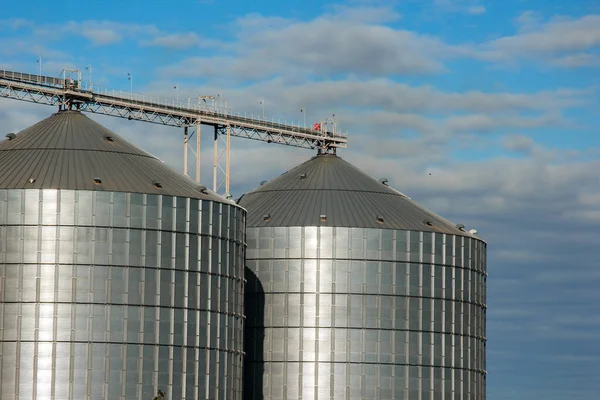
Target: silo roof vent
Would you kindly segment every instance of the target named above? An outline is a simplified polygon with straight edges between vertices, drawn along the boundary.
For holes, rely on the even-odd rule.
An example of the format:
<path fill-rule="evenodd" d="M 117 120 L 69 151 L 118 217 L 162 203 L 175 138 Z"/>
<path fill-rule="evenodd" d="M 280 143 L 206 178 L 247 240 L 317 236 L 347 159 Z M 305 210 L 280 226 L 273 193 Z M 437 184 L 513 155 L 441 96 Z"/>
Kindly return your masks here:
<path fill-rule="evenodd" d="M 271 218 L 270 214 L 266 214 L 263 216 L 263 220 L 268 222 L 268 220 L 269 222 Z"/>
<path fill-rule="evenodd" d="M 162 184 L 158 182 L 154 182 L 153 184 L 155 188 L 159 189 L 162 188 Z"/>
<path fill-rule="evenodd" d="M 207 187 L 203 185 L 199 185 L 197 188 L 197 190 L 203 193 L 206 193 L 207 191 Z"/>
<path fill-rule="evenodd" d="M 108 190 L 116 192 L 148 194 L 164 193 L 173 196 L 232 204 L 218 194 L 208 190 L 204 192 L 198 189 L 199 183 L 180 173 L 151 154 L 129 143 L 125 139 L 94 121 L 79 111 L 69 110 L 62 110 L 18 133 L 7 127 L 0 137 L 0 189 L 29 189 L 33 187 L 41 189 L 78 190 Z M 39 168 L 52 173 L 37 173 Z M 36 180 L 33 184 L 28 181 L 31 177 Z M 163 187 L 154 186 L 157 182 Z"/>
<path fill-rule="evenodd" d="M 465 231 L 465 225 L 461 224 L 457 224 L 456 227 L 457 228 L 462 231 Z"/>
<path fill-rule="evenodd" d="M 35 182 L 35 178 L 29 178 L 28 181 L 28 183 L 33 184 Z"/>
<path fill-rule="evenodd" d="M 320 216 L 320 220 L 323 222 L 326 222 L 327 221 L 327 217 L 326 214 L 321 214 Z"/>
<path fill-rule="evenodd" d="M 455 226 L 456 222 L 451 222 L 420 205 L 392 187 L 393 179 L 383 171 L 380 176 L 371 177 L 335 154 L 320 154 L 293 168 L 243 196 L 237 202 L 248 211 L 247 227 L 261 227 L 273 225 L 279 227 L 287 227 L 303 225 L 318 226 L 353 227 L 435 232 L 466 236 L 468 232 L 460 230 Z M 274 216 L 268 223 L 262 218 L 268 211 Z M 320 217 L 324 213 L 329 218 L 324 223 Z M 256 184 L 263 178 L 258 178 Z"/>

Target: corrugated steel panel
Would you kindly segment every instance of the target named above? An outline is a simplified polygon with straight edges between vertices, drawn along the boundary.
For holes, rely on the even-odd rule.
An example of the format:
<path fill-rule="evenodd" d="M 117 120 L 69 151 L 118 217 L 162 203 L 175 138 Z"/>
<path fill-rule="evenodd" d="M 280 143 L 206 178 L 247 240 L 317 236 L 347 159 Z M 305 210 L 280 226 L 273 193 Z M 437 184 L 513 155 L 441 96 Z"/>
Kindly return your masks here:
<path fill-rule="evenodd" d="M 12 140 L 7 139 L 0 142 L 0 189 L 60 189 L 105 191 L 160 194 L 226 202 L 224 198 L 210 191 L 201 192 L 197 183 L 168 166 L 157 158 L 131 144 L 116 134 L 77 111 L 61 111 L 21 132 Z M 100 178 L 101 184 L 94 183 L 94 178 Z M 162 188 L 155 187 L 155 183 L 160 183 Z M 30 178 L 36 180 L 29 183 Z"/>
<path fill-rule="evenodd" d="M 247 227 L 274 226 L 329 226 L 411 230 L 428 231 L 470 236 L 468 232 L 460 230 L 452 223 L 419 205 L 404 195 L 364 173 L 338 156 L 329 154 L 317 156 L 283 174 L 277 178 L 244 195 L 238 203 L 248 211 Z M 321 214 L 327 215 L 326 222 L 320 219 Z M 377 217 L 383 217 L 383 223 L 378 222 Z"/>

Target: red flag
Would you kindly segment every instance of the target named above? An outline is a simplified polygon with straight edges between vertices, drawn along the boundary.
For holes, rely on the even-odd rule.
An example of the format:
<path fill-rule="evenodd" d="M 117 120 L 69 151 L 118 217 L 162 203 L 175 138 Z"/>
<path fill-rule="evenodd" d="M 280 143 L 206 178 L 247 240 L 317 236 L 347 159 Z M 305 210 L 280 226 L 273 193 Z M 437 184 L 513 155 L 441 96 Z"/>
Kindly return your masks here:
<path fill-rule="evenodd" d="M 321 130 L 321 124 L 319 123 L 315 123 L 314 126 L 314 130 Z"/>

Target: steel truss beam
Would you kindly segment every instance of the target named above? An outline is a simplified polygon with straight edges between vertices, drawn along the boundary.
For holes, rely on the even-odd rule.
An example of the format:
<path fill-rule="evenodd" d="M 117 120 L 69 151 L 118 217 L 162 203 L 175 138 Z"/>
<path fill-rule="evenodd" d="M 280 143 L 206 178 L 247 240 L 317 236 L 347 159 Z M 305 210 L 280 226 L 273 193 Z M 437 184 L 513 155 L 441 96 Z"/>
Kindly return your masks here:
<path fill-rule="evenodd" d="M 296 147 L 312 149 L 320 147 L 327 147 L 328 142 L 319 139 L 286 135 L 280 132 L 275 133 L 249 127 L 231 127 L 231 136 L 239 137 L 271 143 L 281 144 Z M 218 130 L 221 135 L 226 134 L 227 127 L 219 126 Z"/>
<path fill-rule="evenodd" d="M 230 162 L 231 136 L 309 149 L 334 149 L 340 147 L 347 147 L 347 138 L 340 134 L 268 121 L 234 115 L 225 110 L 208 109 L 197 106 L 184 106 L 159 103 L 140 95 L 132 93 L 103 93 L 80 89 L 80 80 L 69 79 L 65 73 L 65 78 L 55 78 L 0 70 L 0 98 L 5 98 L 46 105 L 57 106 L 62 109 L 76 109 L 81 111 L 139 121 L 184 128 L 184 173 L 188 176 L 195 166 L 196 182 L 200 181 L 200 138 L 201 124 L 213 126 L 214 131 L 213 189 L 216 193 L 223 188 L 228 196 L 230 188 Z M 191 139 L 193 144 L 194 135 L 196 140 L 196 146 L 189 145 Z M 193 159 L 188 159 L 188 151 L 194 155 Z M 219 152 L 219 142 L 224 146 Z"/>
<path fill-rule="evenodd" d="M 56 94 L 45 91 L 32 89 L 30 90 L 20 90 L 11 85 L 4 85 L 0 79 L 0 97 L 5 98 L 9 98 L 24 101 L 48 105 L 55 105 L 62 104 L 63 100 L 61 97 Z"/>
<path fill-rule="evenodd" d="M 137 100 L 133 94 L 131 99 L 86 91 L 65 89 L 27 82 L 20 82 L 0 77 L 0 97 L 49 105 L 59 105 L 87 112 L 177 127 L 182 127 L 195 125 L 199 119 L 203 124 L 215 126 L 218 130 L 223 130 L 230 126 L 231 136 L 245 138 L 267 142 L 312 149 L 318 147 L 347 147 L 347 137 L 329 132 L 316 132 L 309 129 L 222 113 L 196 109 L 176 107 Z"/>

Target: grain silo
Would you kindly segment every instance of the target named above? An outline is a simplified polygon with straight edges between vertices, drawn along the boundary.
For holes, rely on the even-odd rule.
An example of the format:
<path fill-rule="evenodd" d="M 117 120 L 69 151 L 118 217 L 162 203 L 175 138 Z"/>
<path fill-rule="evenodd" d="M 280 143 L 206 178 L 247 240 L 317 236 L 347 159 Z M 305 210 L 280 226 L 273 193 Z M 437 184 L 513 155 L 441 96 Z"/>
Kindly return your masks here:
<path fill-rule="evenodd" d="M 152 399 L 160 389 L 168 399 L 239 399 L 241 395 L 243 308 L 243 272 L 245 211 L 185 177 L 77 111 L 61 111 L 16 135 L 10 134 L 0 144 L 0 396 L 3 400 L 22 399 Z"/>
<path fill-rule="evenodd" d="M 329 399 L 485 399 L 485 334 L 486 242 L 420 206 L 382 181 L 375 180 L 334 154 L 320 154 L 242 197 L 239 203 L 248 211 L 247 240 L 246 333 L 246 358 L 244 374 L 244 399 Z"/>

